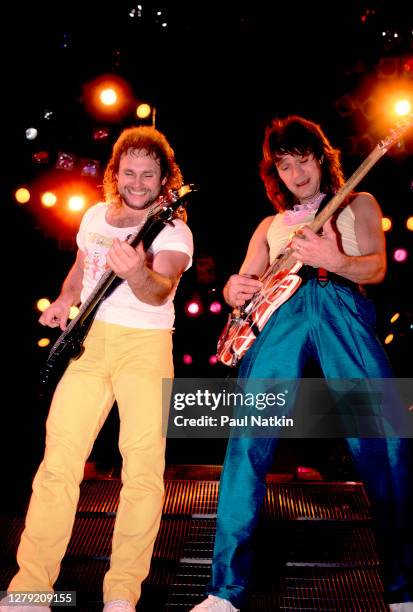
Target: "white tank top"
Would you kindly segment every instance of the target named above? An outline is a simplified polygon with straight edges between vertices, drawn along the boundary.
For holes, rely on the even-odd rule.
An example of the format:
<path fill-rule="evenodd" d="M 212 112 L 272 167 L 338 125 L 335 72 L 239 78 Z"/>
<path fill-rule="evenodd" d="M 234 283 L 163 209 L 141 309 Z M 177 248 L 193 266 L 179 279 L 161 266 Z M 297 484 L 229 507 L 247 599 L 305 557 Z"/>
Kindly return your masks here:
<path fill-rule="evenodd" d="M 269 246 L 269 252 L 270 262 L 271 264 L 274 260 L 285 247 L 294 232 L 304 225 L 307 225 L 313 221 L 316 211 L 304 205 L 296 205 L 293 210 L 285 211 L 276 215 L 267 232 L 267 239 Z M 340 247 L 345 254 L 353 256 L 361 255 L 360 249 L 356 237 L 354 224 L 355 216 L 349 204 L 347 206 L 335 213 L 336 225 L 340 235 L 341 241 Z"/>

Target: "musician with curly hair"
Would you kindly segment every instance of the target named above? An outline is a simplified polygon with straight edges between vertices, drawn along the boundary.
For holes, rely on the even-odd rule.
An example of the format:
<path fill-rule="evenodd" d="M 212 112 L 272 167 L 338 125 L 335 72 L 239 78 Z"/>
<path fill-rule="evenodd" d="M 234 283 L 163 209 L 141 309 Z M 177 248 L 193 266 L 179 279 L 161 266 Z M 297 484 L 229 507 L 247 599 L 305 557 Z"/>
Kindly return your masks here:
<path fill-rule="evenodd" d="M 393 374 L 382 346 L 376 336 L 374 305 L 365 296 L 361 285 L 379 283 L 383 280 L 386 269 L 385 243 L 379 205 L 370 193 L 352 193 L 325 224 L 321 235 L 304 226 L 312 222 L 322 203 L 332 197 L 344 183 L 338 151 L 333 148 L 318 125 L 297 115 L 275 120 L 266 130 L 260 172 L 267 194 L 278 213 L 264 219 L 254 232 L 239 273 L 231 276 L 224 289 L 224 296 L 230 307 L 241 307 L 262 288 L 261 275 L 290 242 L 295 258 L 304 264 L 300 272 L 303 280 L 298 290 L 274 312 L 241 361 L 238 379 L 297 379 L 302 377 L 306 363 L 315 359 L 327 379 L 391 378 Z M 272 463 L 278 439 L 268 437 L 230 436 L 220 484 L 217 526 L 209 597 L 193 608 L 193 612 L 234 612 L 245 604 L 251 565 L 251 544 L 266 490 L 265 480 Z M 409 439 L 382 438 L 349 438 L 347 442 L 356 468 L 364 482 L 372 504 L 384 569 L 385 596 L 391 610 L 405 612 L 413 610 L 411 516 L 411 460 Z"/>
<path fill-rule="evenodd" d="M 193 247 L 191 230 L 180 218 L 165 226 L 145 249 L 141 241 L 135 249 L 127 239 L 144 225 L 158 198 L 182 187 L 182 177 L 171 147 L 163 134 L 152 127 L 140 126 L 124 130 L 116 142 L 104 176 L 106 200 L 89 208 L 82 219 L 77 237 L 78 248 L 76 260 L 64 281 L 60 295 L 41 315 L 40 324 L 65 330 L 71 305 L 85 302 L 106 270 L 111 270 L 123 280 L 100 305 L 84 344 L 84 354 L 68 366 L 55 391 L 46 425 L 46 446 L 44 458 L 33 481 L 33 491 L 17 555 L 19 570 L 12 580 L 0 611 L 10 610 L 14 592 L 52 592 L 71 535 L 85 464 L 97 436 L 116 399 L 120 420 L 119 446 L 122 457 L 122 485 L 113 533 L 111 561 L 103 583 L 105 612 L 132 612 L 140 596 L 142 580 L 148 575 L 153 547 L 160 523 L 164 489 L 163 481 L 165 444 L 162 427 L 162 379 L 173 377 L 172 336 L 174 316 L 173 300 L 181 275 L 191 264 Z M 13 610 L 50 610 L 49 606 L 13 605 Z"/>

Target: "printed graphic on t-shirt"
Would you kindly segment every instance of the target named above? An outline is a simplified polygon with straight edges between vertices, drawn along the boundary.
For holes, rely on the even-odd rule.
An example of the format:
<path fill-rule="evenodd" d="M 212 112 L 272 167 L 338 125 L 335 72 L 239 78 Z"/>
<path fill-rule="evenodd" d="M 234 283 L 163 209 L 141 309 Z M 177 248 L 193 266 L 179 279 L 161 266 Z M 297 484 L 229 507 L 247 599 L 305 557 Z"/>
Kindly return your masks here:
<path fill-rule="evenodd" d="M 96 282 L 108 268 L 106 261 L 106 256 L 113 242 L 111 238 L 94 232 L 87 232 L 87 238 L 86 245 L 84 250 L 85 254 L 84 265 L 84 276 L 85 284 L 89 284 L 91 282 Z"/>
<path fill-rule="evenodd" d="M 107 248 L 108 250 L 112 246 L 112 242 L 113 242 L 112 238 L 106 236 L 95 232 L 87 232 L 87 241 L 95 244 L 99 246 L 103 246 Z"/>

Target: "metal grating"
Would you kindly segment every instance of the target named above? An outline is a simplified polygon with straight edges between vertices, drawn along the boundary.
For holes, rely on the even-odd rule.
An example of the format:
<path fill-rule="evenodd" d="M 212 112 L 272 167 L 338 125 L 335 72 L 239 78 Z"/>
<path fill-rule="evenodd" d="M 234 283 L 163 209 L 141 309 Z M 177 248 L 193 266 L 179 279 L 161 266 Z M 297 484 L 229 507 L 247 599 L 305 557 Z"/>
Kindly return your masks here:
<path fill-rule="evenodd" d="M 165 474 L 165 480 L 219 480 L 220 478 L 222 469 L 220 465 L 198 465 L 195 464 L 191 465 L 170 465 L 166 467 Z"/>
<path fill-rule="evenodd" d="M 369 504 L 361 483 L 281 482 L 270 475 L 262 515 L 255 539 L 257 544 L 250 602 L 244 612 L 263 612 L 311 610 L 367 611 L 386 610 L 383 600 L 375 543 L 370 524 Z M 162 522 L 155 545 L 151 571 L 143 586 L 142 598 L 137 609 L 143 612 L 186 612 L 204 597 L 205 586 L 210 580 L 211 563 L 216 524 L 219 466 L 171 466 L 166 473 L 166 489 Z M 112 478 L 83 481 L 73 533 L 56 589 L 76 590 L 78 594 L 78 609 L 82 612 L 101 611 L 102 584 L 104 575 L 108 568 L 114 517 L 118 504 L 121 480 Z M 6 587 L 16 569 L 14 557 L 25 517 L 2 516 L 0 520 L 0 586 Z M 272 557 L 268 563 L 268 549 Z"/>
<path fill-rule="evenodd" d="M 288 566 L 296 566 L 354 567 L 379 566 L 379 561 L 372 529 L 368 526 L 355 526 L 351 524 L 320 523 L 290 524 L 283 523 L 274 525 L 267 521 L 262 521 L 259 526 L 256 533 L 257 549 L 262 550 L 269 546 L 277 551 L 278 559 L 282 553 L 282 563 Z M 187 531 L 187 537 L 183 550 L 181 562 L 197 564 L 200 560 L 212 560 L 216 524 L 216 520 L 192 520 Z"/>
<path fill-rule="evenodd" d="M 369 503 L 362 484 L 358 483 L 309 483 L 297 482 L 276 483 L 272 482 L 267 484 L 267 494 L 264 501 L 263 514 L 279 520 L 286 520 L 309 519 L 366 521 L 370 519 Z"/>
<path fill-rule="evenodd" d="M 55 590 L 77 590 L 77 609 L 87 612 L 94 610 L 102 611 L 102 592 L 103 578 L 109 567 L 109 562 L 98 560 L 65 559 L 62 564 L 61 573 L 55 586 Z M 152 563 L 149 575 L 142 585 L 142 596 L 137 609 L 142 612 L 151 612 L 164 610 L 167 596 L 167 590 L 173 580 L 175 572 L 175 565 Z"/>
<path fill-rule="evenodd" d="M 387 610 L 383 600 L 383 588 L 377 569 L 358 569 L 336 570 L 316 569 L 304 571 L 289 571 L 280 582 L 280 590 L 277 596 L 277 607 L 268 607 L 267 610 L 328 610 L 335 611 L 340 610 L 365 612 Z M 252 610 L 261 610 L 255 606 L 253 601 Z"/>
<path fill-rule="evenodd" d="M 267 494 L 264 501 L 263 510 L 263 515 L 280 520 L 289 520 L 308 519 L 368 521 L 370 517 L 368 500 L 361 483 L 319 483 L 285 482 L 281 483 L 269 482 L 267 486 Z M 168 515 L 216 515 L 217 507 L 218 483 L 214 481 L 171 481 L 166 483 L 166 494 L 163 512 Z"/>
<path fill-rule="evenodd" d="M 222 465 L 183 464 L 180 464 L 178 465 L 168 465 L 165 470 L 165 480 L 196 480 L 200 481 L 205 480 L 219 480 L 221 475 L 222 469 Z M 266 478 L 267 482 L 283 482 L 292 480 L 294 478 L 294 474 L 290 473 L 269 473 Z"/>
<path fill-rule="evenodd" d="M 0 547 L 1 555 L 14 558 L 20 539 L 20 537 L 24 527 L 24 516 L 0 516 Z"/>
<path fill-rule="evenodd" d="M 163 514 L 168 515 L 182 515 L 191 516 L 194 514 L 216 514 L 217 508 L 217 503 L 218 483 L 214 481 L 171 481 L 166 483 L 166 491 Z"/>
<path fill-rule="evenodd" d="M 210 562 L 212 558 L 216 528 L 216 520 L 193 520 L 191 521 L 181 560 L 182 563 L 189 562 L 198 562 L 202 559 L 204 562 L 208 561 Z"/>
<path fill-rule="evenodd" d="M 186 612 L 195 604 L 200 602 L 205 596 L 204 594 L 206 586 L 210 580 L 211 574 L 211 567 L 202 564 L 196 565 L 183 563 L 179 567 L 170 588 L 170 592 L 167 599 L 165 608 L 166 612 L 172 612 L 176 610 L 178 612 Z"/>
<path fill-rule="evenodd" d="M 278 541 L 280 545 L 284 543 L 284 548 L 288 555 L 287 565 L 330 566 L 357 567 L 378 566 L 379 562 L 374 538 L 372 530 L 369 526 L 356 526 L 349 524 L 316 523 L 303 525 L 295 523 L 287 528 L 284 522 L 281 529 L 276 529 L 276 538 L 272 541 Z M 262 534 L 263 543 L 271 537 L 268 522 Z M 281 539 L 279 531 L 283 531 Z"/>
<path fill-rule="evenodd" d="M 157 560 L 172 561 L 177 561 L 182 557 L 184 544 L 187 538 L 190 529 L 191 523 L 188 519 L 175 519 L 173 520 L 162 520 L 154 548 L 153 558 Z"/>
<path fill-rule="evenodd" d="M 96 514 L 96 516 L 77 516 L 67 552 L 67 557 L 86 557 L 90 559 L 97 559 L 108 560 L 110 556 L 114 521 L 114 517 Z M 153 558 L 158 560 L 177 561 L 182 557 L 184 544 L 191 530 L 191 522 L 186 519 L 162 520 L 154 548 Z M 215 530 L 210 538 L 214 536 Z"/>
<path fill-rule="evenodd" d="M 114 520 L 113 516 L 97 515 L 93 517 L 76 516 L 74 527 L 67 552 L 67 556 L 86 557 L 93 559 L 99 559 L 106 560 L 110 558 L 111 542 L 114 524 Z"/>
<path fill-rule="evenodd" d="M 115 513 L 117 509 L 119 500 L 119 494 L 121 487 L 121 483 L 120 479 L 102 478 L 94 480 L 87 480 L 82 482 L 80 489 L 80 497 L 77 512 L 98 512 Z"/>
<path fill-rule="evenodd" d="M 383 601 L 381 580 L 376 569 L 349 569 L 343 570 L 327 569 L 293 569 L 287 568 L 278 578 L 268 583 L 265 589 L 253 590 L 247 605 L 242 608 L 243 612 L 274 612 L 281 610 L 292 612 L 307 610 L 362 612 L 384 611 L 388 609 Z M 179 570 L 173 583 L 166 604 L 166 612 L 186 612 L 195 604 L 200 602 L 205 596 L 205 589 L 210 579 L 210 568 L 203 565 L 182 565 Z"/>
<path fill-rule="evenodd" d="M 4 559 L 0 559 L 0 590 L 6 590 L 12 578 L 18 570 L 18 566 L 16 560 L 8 560 Z"/>
<path fill-rule="evenodd" d="M 55 586 L 55 590 L 76 590 L 78 594 L 88 594 L 88 600 L 92 600 L 100 601 L 102 597 L 102 589 L 103 577 L 109 567 L 109 561 L 86 559 L 64 559 L 61 567 L 61 571 L 57 582 Z"/>

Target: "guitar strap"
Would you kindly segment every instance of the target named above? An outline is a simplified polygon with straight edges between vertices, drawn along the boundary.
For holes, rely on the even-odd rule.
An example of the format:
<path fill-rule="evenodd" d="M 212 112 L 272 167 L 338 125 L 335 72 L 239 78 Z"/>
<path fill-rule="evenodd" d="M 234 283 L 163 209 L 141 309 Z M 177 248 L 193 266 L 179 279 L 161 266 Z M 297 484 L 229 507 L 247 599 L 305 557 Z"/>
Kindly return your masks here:
<path fill-rule="evenodd" d="M 315 269 L 307 265 L 304 265 L 305 273 L 307 280 L 312 277 L 316 276 L 317 282 L 321 287 L 325 287 L 329 281 L 329 272 L 323 268 L 319 268 Z M 321 202 L 316 212 L 316 215 L 320 213 L 327 205 L 331 199 L 333 195 L 326 195 Z"/>
<path fill-rule="evenodd" d="M 328 271 L 323 268 L 314 268 L 308 265 L 304 265 L 298 272 L 298 275 L 303 279 L 303 283 L 307 281 L 311 278 L 316 278 L 319 286 L 324 287 L 331 281 L 334 281 L 347 286 L 360 293 L 366 296 L 366 292 L 364 288 L 356 283 L 345 278 Z M 317 211 L 316 215 L 320 213 L 330 201 L 333 196 L 326 196 L 321 203 Z"/>

